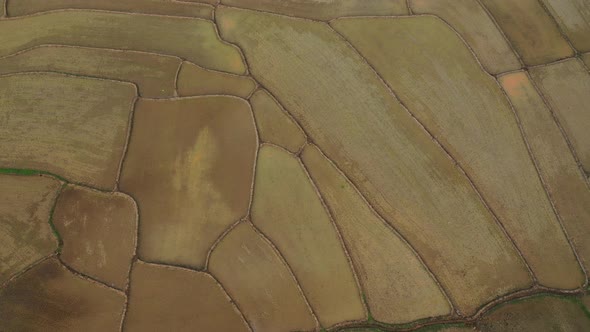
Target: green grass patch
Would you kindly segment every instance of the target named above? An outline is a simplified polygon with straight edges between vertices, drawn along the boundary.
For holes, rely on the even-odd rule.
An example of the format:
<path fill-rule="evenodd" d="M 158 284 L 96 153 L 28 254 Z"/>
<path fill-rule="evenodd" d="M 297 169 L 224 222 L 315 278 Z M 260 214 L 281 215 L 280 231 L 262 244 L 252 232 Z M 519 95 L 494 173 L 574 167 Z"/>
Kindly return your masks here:
<path fill-rule="evenodd" d="M 441 331 L 441 330 L 454 327 L 459 328 L 464 328 L 468 327 L 468 325 L 464 323 L 440 323 L 442 324 L 437 324 L 429 326 L 424 327 L 416 331 L 421 332 L 434 332 Z"/>
<path fill-rule="evenodd" d="M 56 178 L 64 182 L 70 182 L 58 175 L 45 171 L 29 169 L 4 168 L 0 168 L 0 174 L 15 175 L 33 176 L 34 175 L 48 175 Z"/>
<path fill-rule="evenodd" d="M 20 175 L 36 175 L 41 174 L 40 171 L 33 170 L 27 169 L 22 169 L 4 168 L 0 168 L 0 174 Z"/>
<path fill-rule="evenodd" d="M 578 305 L 584 313 L 586 317 L 590 320 L 590 311 L 588 307 L 583 303 L 579 297 L 573 297 L 569 299 L 567 299 Z"/>
<path fill-rule="evenodd" d="M 50 211 L 49 220 L 49 224 L 52 231 L 54 235 L 57 239 L 58 241 L 58 245 L 57 252 L 58 254 L 62 252 L 63 244 L 63 239 L 61 235 L 59 233 L 54 223 L 53 222 L 53 218 L 59 197 L 64 188 L 68 185 L 65 182 L 60 188 L 56 196 L 56 198 L 54 203 Z"/>
<path fill-rule="evenodd" d="M 364 293 L 361 293 L 362 300 L 367 310 L 367 322 L 370 323 L 375 323 L 376 321 L 372 315 L 367 301 L 366 296 Z"/>

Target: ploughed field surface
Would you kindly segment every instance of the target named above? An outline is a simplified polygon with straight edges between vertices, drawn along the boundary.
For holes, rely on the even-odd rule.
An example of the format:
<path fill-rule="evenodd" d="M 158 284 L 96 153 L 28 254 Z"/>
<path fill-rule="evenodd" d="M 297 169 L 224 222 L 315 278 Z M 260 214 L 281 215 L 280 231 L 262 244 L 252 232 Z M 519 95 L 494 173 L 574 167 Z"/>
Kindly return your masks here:
<path fill-rule="evenodd" d="M 103 0 L 0 0 L 0 331 L 251 331 L 590 331 L 590 325 L 590 36 L 590 2 L 583 0 Z"/>

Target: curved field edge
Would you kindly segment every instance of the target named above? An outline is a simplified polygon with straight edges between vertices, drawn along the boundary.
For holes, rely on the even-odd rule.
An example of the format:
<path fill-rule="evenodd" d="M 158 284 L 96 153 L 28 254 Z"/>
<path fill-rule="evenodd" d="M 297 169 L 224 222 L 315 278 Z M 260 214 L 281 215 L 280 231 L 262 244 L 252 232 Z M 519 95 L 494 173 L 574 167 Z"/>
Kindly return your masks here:
<path fill-rule="evenodd" d="M 441 331 L 447 331 L 447 329 L 456 328 L 474 329 L 479 321 L 488 315 L 505 306 L 524 302 L 535 299 L 550 298 L 555 298 L 573 303 L 581 309 L 585 317 L 590 321 L 590 308 L 585 305 L 581 299 L 582 295 L 590 295 L 590 286 L 585 290 L 579 291 L 575 293 L 560 293 L 548 290 L 541 290 L 530 293 L 523 294 L 494 304 L 488 307 L 484 306 L 478 313 L 473 316 L 460 319 L 445 321 L 426 319 L 420 320 L 405 324 L 388 324 L 377 322 L 369 315 L 369 319 L 364 323 L 345 326 L 341 326 L 337 328 L 328 330 L 324 329 L 320 331 L 357 332 L 378 332 L 401 331 L 430 332 Z"/>
<path fill-rule="evenodd" d="M 59 176 L 52 174 L 48 172 L 29 169 L 0 168 L 0 174 L 12 175 L 23 176 L 32 176 L 36 175 L 41 176 L 46 175 L 52 177 L 56 179 L 62 183 L 57 191 L 56 198 L 52 204 L 48 220 L 49 225 L 53 234 L 58 242 L 58 246 L 55 252 L 60 254 L 63 246 L 63 239 L 57 230 L 53 222 L 53 217 L 54 213 L 57 203 L 57 199 L 60 195 L 63 189 L 69 182 L 63 178 Z M 29 268 L 27 265 L 23 271 Z"/>
<path fill-rule="evenodd" d="M 555 297 L 572 302 L 579 306 L 582 310 L 587 318 L 590 319 L 590 308 L 586 307 L 580 299 L 581 295 L 590 294 L 590 286 L 583 290 L 574 292 L 568 291 L 560 291 L 533 287 L 514 294 L 500 295 L 496 299 L 484 304 L 476 314 L 470 317 L 464 317 L 460 319 L 452 319 L 428 318 L 419 320 L 404 324 L 388 324 L 377 321 L 373 318 L 369 311 L 368 318 L 365 322 L 346 323 L 329 329 L 322 329 L 321 331 L 328 331 L 349 332 L 362 331 L 366 332 L 409 331 L 427 332 L 440 331 L 447 328 L 458 327 L 473 327 L 476 322 L 482 317 L 506 305 L 522 302 L 532 298 L 549 297 Z M 104 192 L 111 192 L 69 181 L 61 176 L 46 171 L 30 169 L 0 168 L 0 174 L 23 176 L 49 176 L 55 178 L 63 183 L 58 192 L 58 197 L 64 187 L 69 184 L 74 184 Z M 59 254 L 63 246 L 63 239 L 53 224 L 53 216 L 57 201 L 57 197 L 51 209 L 48 221 L 54 235 L 59 243 L 56 253 Z"/>

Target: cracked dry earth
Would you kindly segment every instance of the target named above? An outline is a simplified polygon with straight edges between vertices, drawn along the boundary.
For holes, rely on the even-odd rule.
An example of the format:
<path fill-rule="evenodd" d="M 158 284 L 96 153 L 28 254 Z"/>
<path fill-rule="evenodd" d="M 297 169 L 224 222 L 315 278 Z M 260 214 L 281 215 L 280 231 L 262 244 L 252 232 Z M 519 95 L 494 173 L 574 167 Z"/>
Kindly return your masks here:
<path fill-rule="evenodd" d="M 0 0 L 0 331 L 471 331 L 590 331 L 590 189 L 588 177 L 590 163 L 590 2 L 583 0 L 183 0 Z"/>

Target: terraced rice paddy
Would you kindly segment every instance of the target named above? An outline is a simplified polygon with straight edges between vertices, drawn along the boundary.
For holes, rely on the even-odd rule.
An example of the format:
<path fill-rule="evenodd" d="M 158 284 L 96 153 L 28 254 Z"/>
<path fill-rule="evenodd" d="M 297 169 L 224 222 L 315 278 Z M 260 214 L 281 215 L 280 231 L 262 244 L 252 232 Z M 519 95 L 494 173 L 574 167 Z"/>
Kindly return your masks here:
<path fill-rule="evenodd" d="M 590 130 L 590 5 L 584 0 L 323 0 L 108 0 L 0 0 L 0 331 L 262 331 L 535 331 L 590 331 Z"/>

